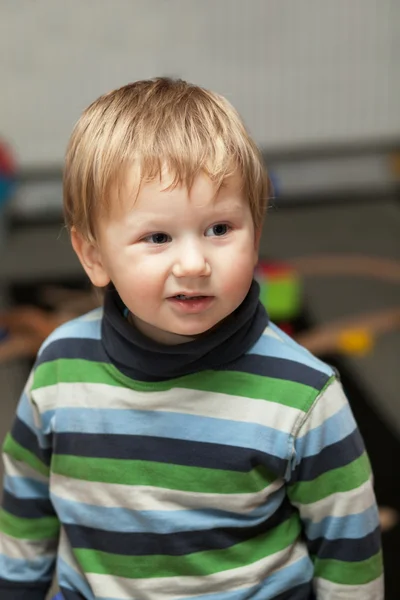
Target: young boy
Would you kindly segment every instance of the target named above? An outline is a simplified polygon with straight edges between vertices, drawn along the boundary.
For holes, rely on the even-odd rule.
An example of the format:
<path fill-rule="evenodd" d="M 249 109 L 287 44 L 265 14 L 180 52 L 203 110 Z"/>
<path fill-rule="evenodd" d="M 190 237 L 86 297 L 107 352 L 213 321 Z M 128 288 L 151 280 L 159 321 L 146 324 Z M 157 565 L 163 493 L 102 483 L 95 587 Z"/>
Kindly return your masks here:
<path fill-rule="evenodd" d="M 5 479 L 0 528 L 0 596 L 2 600 L 44 600 L 55 571 L 64 600 L 174 600 L 178 599 L 231 600 L 379 600 L 383 598 L 380 535 L 369 461 L 347 401 L 333 370 L 300 347 L 267 320 L 253 275 L 269 188 L 261 157 L 234 109 L 220 96 L 184 82 L 161 79 L 133 83 L 100 98 L 85 111 L 75 128 L 67 152 L 64 186 L 65 215 L 73 246 L 93 285 L 105 289 L 104 307 L 59 328 L 43 345 L 21 398 L 13 428 L 4 445 Z"/>

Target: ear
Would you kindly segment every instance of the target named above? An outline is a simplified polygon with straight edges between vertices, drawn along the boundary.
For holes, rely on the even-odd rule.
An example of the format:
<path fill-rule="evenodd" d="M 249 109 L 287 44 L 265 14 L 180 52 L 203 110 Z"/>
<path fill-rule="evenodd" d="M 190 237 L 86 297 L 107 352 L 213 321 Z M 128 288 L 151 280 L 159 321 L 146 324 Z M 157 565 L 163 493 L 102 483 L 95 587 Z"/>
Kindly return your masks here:
<path fill-rule="evenodd" d="M 94 286 L 99 287 L 105 287 L 110 281 L 107 271 L 104 266 L 99 248 L 97 244 L 86 239 L 73 227 L 71 230 L 71 241 L 73 248 L 77 255 L 86 273 Z"/>

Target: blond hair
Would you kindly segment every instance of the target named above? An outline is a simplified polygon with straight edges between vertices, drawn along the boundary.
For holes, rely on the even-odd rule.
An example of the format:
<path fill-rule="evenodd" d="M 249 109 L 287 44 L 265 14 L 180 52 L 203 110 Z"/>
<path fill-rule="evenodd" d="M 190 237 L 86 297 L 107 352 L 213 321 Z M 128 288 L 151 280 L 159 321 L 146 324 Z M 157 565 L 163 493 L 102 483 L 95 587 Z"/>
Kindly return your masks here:
<path fill-rule="evenodd" d="M 269 183 L 260 152 L 248 134 L 237 112 L 226 99 L 214 93 L 183 81 L 164 78 L 134 82 L 102 96 L 85 110 L 74 129 L 67 149 L 64 173 L 64 211 L 67 228 L 75 227 L 79 233 L 89 240 L 95 240 L 95 218 L 109 213 L 114 196 L 113 188 L 123 182 L 127 167 L 137 166 L 138 184 L 159 177 L 164 166 L 173 175 L 173 185 L 184 183 L 189 189 L 198 173 L 203 172 L 219 185 L 230 175 L 238 171 L 241 177 L 244 193 L 249 203 L 256 228 L 261 226 L 268 198 Z"/>

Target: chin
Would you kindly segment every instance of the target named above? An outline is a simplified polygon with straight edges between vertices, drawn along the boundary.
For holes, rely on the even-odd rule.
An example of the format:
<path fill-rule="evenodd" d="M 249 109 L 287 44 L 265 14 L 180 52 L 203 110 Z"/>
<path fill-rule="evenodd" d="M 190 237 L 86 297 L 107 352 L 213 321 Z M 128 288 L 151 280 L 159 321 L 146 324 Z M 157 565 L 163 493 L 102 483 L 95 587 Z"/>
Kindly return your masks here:
<path fill-rule="evenodd" d="M 170 332 L 182 336 L 191 337 L 195 337 L 205 333 L 211 330 L 218 325 L 219 321 L 215 322 L 206 324 L 184 328 L 180 327 L 177 331 Z"/>

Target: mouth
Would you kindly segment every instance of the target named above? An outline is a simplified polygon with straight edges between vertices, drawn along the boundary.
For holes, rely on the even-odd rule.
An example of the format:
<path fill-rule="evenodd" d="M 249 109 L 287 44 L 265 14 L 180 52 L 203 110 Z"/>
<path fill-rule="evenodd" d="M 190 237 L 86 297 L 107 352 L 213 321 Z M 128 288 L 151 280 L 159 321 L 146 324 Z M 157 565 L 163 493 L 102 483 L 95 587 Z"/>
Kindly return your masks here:
<path fill-rule="evenodd" d="M 208 296 L 207 296 L 199 294 L 178 294 L 170 298 L 175 299 L 182 301 L 198 300 L 210 297 Z"/>
<path fill-rule="evenodd" d="M 208 310 L 214 301 L 214 297 L 200 294 L 185 293 L 182 293 L 169 297 L 168 300 L 175 309 L 181 312 L 193 314 L 202 312 Z"/>

